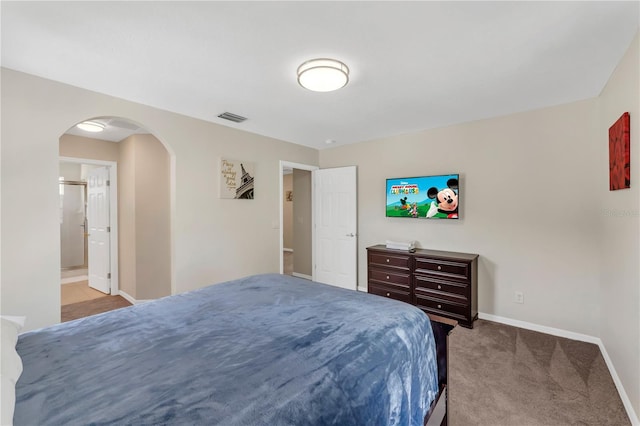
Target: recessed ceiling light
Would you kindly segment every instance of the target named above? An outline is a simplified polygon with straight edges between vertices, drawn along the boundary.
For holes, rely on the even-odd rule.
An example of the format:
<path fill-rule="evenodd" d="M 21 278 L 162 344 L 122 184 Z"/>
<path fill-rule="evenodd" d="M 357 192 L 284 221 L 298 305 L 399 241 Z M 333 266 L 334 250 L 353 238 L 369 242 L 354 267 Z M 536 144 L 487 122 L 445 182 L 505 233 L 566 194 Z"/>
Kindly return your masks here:
<path fill-rule="evenodd" d="M 332 139 L 329 139 L 325 140 L 325 143 L 328 144 L 332 144 L 336 142 L 336 141 Z"/>
<path fill-rule="evenodd" d="M 104 124 L 92 121 L 86 121 L 75 125 L 80 129 L 89 132 L 94 132 L 92 133 L 101 132 L 105 129 L 106 126 Z"/>
<path fill-rule="evenodd" d="M 345 86 L 349 80 L 349 68 L 343 63 L 337 60 L 325 58 L 319 58 L 307 61 L 300 65 L 297 70 L 298 81 L 301 86 L 309 90 L 320 92 L 327 92 L 336 90 Z"/>

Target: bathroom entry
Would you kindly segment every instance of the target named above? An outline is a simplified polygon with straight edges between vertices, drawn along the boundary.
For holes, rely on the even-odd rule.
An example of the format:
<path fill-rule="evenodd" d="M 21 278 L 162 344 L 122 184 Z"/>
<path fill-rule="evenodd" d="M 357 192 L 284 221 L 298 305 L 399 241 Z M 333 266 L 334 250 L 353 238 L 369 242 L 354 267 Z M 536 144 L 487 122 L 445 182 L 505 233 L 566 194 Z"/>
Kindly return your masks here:
<path fill-rule="evenodd" d="M 86 182 L 72 180 L 68 180 L 62 175 L 59 182 L 60 206 L 60 232 L 61 254 L 61 267 L 62 271 L 69 271 L 66 276 L 86 275 L 88 266 L 87 241 L 86 202 Z M 70 271 L 78 271 L 75 273 Z"/>
<path fill-rule="evenodd" d="M 280 185 L 282 189 L 281 200 L 281 261 L 281 273 L 291 275 L 309 280 L 313 280 L 313 259 L 312 198 L 312 171 L 319 168 L 314 166 L 281 161 Z"/>
<path fill-rule="evenodd" d="M 111 255 L 110 180 L 110 166 L 100 163 L 90 164 L 83 162 L 92 160 L 68 159 L 61 160 L 59 169 L 61 269 L 61 284 L 78 283 L 84 282 L 84 286 L 100 291 L 103 295 L 112 293 L 111 264 Z"/>

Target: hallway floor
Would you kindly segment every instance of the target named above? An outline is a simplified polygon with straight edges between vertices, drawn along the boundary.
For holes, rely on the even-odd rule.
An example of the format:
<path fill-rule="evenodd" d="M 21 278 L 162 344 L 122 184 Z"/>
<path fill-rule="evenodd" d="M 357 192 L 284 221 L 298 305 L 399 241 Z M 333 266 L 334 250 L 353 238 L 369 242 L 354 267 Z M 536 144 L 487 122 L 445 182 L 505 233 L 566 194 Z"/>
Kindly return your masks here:
<path fill-rule="evenodd" d="M 85 301 L 91 300 L 102 297 L 107 296 L 107 295 L 88 286 L 88 280 L 82 280 L 61 285 L 61 304 L 62 306 Z"/>
<path fill-rule="evenodd" d="M 64 322 L 93 315 L 132 305 L 121 296 L 111 296 L 89 287 L 87 273 L 87 269 L 63 270 L 61 276 L 61 321 Z"/>

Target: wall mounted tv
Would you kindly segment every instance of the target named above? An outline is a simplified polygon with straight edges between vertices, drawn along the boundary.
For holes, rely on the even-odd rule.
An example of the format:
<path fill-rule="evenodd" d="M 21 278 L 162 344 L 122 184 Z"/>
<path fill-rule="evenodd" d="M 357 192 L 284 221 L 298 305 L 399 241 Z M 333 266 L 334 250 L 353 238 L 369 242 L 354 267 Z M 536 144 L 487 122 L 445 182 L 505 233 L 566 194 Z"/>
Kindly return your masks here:
<path fill-rule="evenodd" d="M 396 217 L 426 219 L 458 219 L 459 205 L 459 174 L 450 174 L 446 175 L 426 176 L 403 178 L 386 178 L 386 217 Z"/>

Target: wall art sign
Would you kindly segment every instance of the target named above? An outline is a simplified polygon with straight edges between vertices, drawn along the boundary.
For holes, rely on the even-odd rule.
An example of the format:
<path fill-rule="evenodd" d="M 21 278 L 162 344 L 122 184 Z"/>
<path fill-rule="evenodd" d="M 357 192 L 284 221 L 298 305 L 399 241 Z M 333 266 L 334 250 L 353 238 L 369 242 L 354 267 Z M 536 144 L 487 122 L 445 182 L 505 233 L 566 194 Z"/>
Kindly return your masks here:
<path fill-rule="evenodd" d="M 609 165 L 610 191 L 616 190 L 630 188 L 630 116 L 627 111 L 609 128 Z"/>
<path fill-rule="evenodd" d="M 250 162 L 233 160 L 221 158 L 220 167 L 220 198 L 231 199 L 254 199 L 254 164 Z"/>

